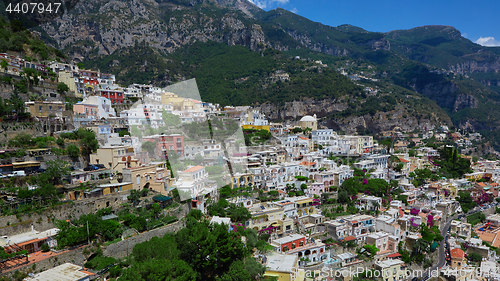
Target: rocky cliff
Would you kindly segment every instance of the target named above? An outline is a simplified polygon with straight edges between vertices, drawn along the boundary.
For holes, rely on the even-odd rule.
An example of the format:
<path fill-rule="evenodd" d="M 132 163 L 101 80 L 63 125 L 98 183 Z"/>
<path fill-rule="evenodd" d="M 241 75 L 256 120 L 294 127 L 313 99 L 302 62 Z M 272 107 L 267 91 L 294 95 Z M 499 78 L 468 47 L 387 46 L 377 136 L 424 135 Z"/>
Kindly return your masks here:
<path fill-rule="evenodd" d="M 175 5 L 175 1 L 164 2 L 129 0 L 122 1 L 116 0 L 90 0 L 80 2 L 71 12 L 42 27 L 58 44 L 61 49 L 65 49 L 73 57 L 81 60 L 92 55 L 110 55 L 118 49 L 132 46 L 137 42 L 144 42 L 160 51 L 170 52 L 181 46 L 197 41 L 209 41 L 224 42 L 230 45 L 245 45 L 254 50 L 266 43 L 264 33 L 259 25 L 255 23 L 250 19 L 252 7 L 247 3 L 239 0 L 231 3 L 248 13 L 247 18 L 238 10 L 231 10 L 222 15 L 211 15 L 180 5 Z M 228 1 L 218 1 L 226 5 Z M 211 10 L 210 6 L 206 9 Z"/>
<path fill-rule="evenodd" d="M 450 109 L 453 113 L 463 109 L 470 108 L 477 108 L 477 98 L 471 95 L 465 94 L 458 94 L 459 88 L 457 84 L 453 82 L 449 81 L 438 81 L 440 82 L 426 84 L 422 87 L 418 87 L 413 83 L 412 88 L 423 95 L 433 99 L 441 107 Z"/>
<path fill-rule="evenodd" d="M 453 65 L 449 65 L 449 70 L 460 74 L 465 75 L 469 73 L 500 73 L 500 57 L 490 57 L 490 59 L 481 61 L 471 60 L 467 60 L 463 62 Z"/>
<path fill-rule="evenodd" d="M 262 104 L 254 107 L 266 114 L 269 119 L 275 121 L 281 121 L 287 124 L 291 124 L 306 115 L 315 115 L 323 120 L 319 124 L 324 127 L 343 131 L 349 134 L 355 134 L 367 130 L 374 133 L 391 130 L 397 127 L 407 131 L 412 131 L 416 129 L 424 131 L 443 124 L 451 125 L 451 121 L 449 117 L 444 115 L 429 112 L 424 115 L 410 115 L 408 108 L 405 104 L 400 104 L 393 110 L 389 112 L 378 112 L 374 115 L 352 116 L 345 118 L 330 117 L 332 112 L 341 112 L 348 107 L 346 103 L 340 100 L 332 99 L 317 100 L 311 99 L 302 99 L 297 101 L 287 102 L 281 105 L 269 104 Z"/>

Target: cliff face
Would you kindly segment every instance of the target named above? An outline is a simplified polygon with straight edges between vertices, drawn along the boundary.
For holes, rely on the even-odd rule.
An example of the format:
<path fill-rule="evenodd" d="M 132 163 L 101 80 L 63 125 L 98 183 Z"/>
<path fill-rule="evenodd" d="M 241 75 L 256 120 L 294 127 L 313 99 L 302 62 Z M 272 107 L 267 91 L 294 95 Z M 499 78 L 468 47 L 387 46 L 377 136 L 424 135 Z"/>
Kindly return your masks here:
<path fill-rule="evenodd" d="M 444 118 L 433 113 L 430 113 L 424 116 L 413 116 L 405 105 L 398 105 L 395 110 L 388 112 L 378 112 L 372 116 L 368 115 L 362 116 L 350 116 L 346 118 L 324 118 L 320 125 L 337 130 L 341 130 L 347 133 L 352 134 L 358 133 L 360 129 L 364 130 L 368 130 L 375 133 L 383 131 L 391 130 L 396 127 L 409 131 L 416 129 L 424 130 L 433 128 L 442 124 L 451 124 L 451 120 L 446 116 Z M 346 109 L 347 105 L 341 101 L 333 99 L 316 100 L 312 99 L 303 99 L 298 101 L 288 102 L 281 105 L 269 104 L 262 104 L 254 107 L 265 114 L 271 120 L 276 120 L 291 124 L 306 115 L 312 115 L 316 114 L 318 118 L 327 117 L 333 112 L 340 112 Z"/>
<path fill-rule="evenodd" d="M 449 66 L 449 70 L 463 75 L 470 73 L 500 73 L 500 57 L 498 57 L 491 60 L 485 61 L 468 60 L 464 62 Z"/>
<path fill-rule="evenodd" d="M 477 98 L 471 95 L 465 94 L 458 94 L 459 88 L 457 84 L 453 82 L 449 81 L 444 81 L 440 82 L 426 84 L 424 87 L 417 87 L 415 84 L 411 86 L 418 92 L 434 100 L 441 107 L 450 109 L 453 113 L 463 109 L 470 108 L 477 108 Z"/>
<path fill-rule="evenodd" d="M 197 41 L 205 42 L 210 41 L 223 42 L 229 45 L 244 45 L 256 51 L 258 46 L 266 43 L 264 33 L 260 25 L 254 23 L 250 20 L 252 5 L 243 1 L 218 1 L 225 5 L 232 4 L 248 13 L 246 23 L 243 22 L 242 14 L 236 10 L 230 11 L 220 16 L 211 15 L 180 5 L 174 5 L 175 1 L 164 2 L 159 3 L 151 0 L 127 0 L 123 1 L 115 0 L 91 0 L 80 2 L 74 10 L 51 23 L 42 26 L 45 30 L 58 44 L 61 49 L 65 49 L 75 58 L 80 60 L 92 54 L 109 55 L 121 48 L 133 46 L 137 42 L 144 42 L 161 51 L 170 52 L 189 43 Z M 198 4 L 195 2 L 187 4 Z"/>

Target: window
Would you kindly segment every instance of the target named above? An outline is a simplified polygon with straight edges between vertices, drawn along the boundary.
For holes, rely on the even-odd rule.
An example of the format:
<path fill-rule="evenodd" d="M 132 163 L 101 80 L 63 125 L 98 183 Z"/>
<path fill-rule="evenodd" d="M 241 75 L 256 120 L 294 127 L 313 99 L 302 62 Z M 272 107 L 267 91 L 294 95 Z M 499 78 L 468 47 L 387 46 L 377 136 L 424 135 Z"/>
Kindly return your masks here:
<path fill-rule="evenodd" d="M 39 112 L 42 112 L 42 106 L 39 106 Z"/>
<path fill-rule="evenodd" d="M 52 109 L 52 106 L 49 106 L 49 111 L 53 110 Z"/>
<path fill-rule="evenodd" d="M 136 178 L 136 184 L 140 184 L 140 175 L 137 175 Z"/>

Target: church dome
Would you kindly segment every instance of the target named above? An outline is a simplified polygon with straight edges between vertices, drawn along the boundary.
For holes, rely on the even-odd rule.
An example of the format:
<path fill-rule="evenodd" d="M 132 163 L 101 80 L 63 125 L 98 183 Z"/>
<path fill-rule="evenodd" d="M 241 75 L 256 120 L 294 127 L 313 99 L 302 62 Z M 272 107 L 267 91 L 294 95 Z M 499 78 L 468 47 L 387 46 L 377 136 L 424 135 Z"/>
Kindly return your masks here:
<path fill-rule="evenodd" d="M 305 116 L 300 119 L 301 122 L 308 122 L 313 121 L 313 122 L 317 120 L 313 117 L 308 115 Z"/>

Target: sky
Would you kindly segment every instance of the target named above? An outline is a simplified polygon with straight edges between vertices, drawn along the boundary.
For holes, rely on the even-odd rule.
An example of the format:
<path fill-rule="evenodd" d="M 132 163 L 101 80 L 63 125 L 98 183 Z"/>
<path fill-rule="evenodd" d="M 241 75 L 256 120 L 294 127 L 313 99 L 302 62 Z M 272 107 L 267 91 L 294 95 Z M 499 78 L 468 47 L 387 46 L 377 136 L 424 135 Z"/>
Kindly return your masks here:
<path fill-rule="evenodd" d="M 369 0 L 248 0 L 267 11 L 280 7 L 317 22 L 332 26 L 338 26 L 344 24 L 350 24 L 374 32 L 386 32 L 394 30 L 406 29 L 426 25 L 447 25 L 452 26 L 459 30 L 465 38 L 484 46 L 500 46 L 500 0 L 453 0 L 381 0 L 377 1 Z"/>

